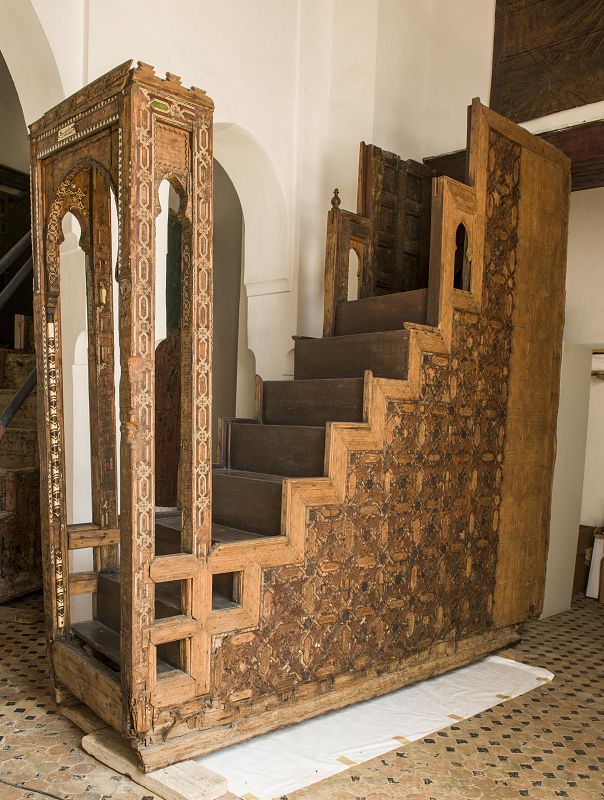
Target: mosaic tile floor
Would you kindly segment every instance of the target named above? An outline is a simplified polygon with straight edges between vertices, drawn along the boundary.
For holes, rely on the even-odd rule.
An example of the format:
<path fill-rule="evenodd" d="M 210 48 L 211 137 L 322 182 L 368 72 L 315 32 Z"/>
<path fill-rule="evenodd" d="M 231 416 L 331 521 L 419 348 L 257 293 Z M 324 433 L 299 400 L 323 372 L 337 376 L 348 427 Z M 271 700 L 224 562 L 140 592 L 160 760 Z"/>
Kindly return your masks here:
<path fill-rule="evenodd" d="M 415 743 L 365 763 L 311 787 L 288 795 L 286 800 L 490 800 L 513 798 L 592 800 L 604 797 L 604 606 L 585 598 L 576 600 L 571 611 L 548 620 L 528 624 L 524 641 L 508 655 L 551 670 L 556 676 L 554 682 Z M 0 622 L 0 800 L 124 800 L 156 800 L 155 796 L 95 761 L 80 749 L 81 731 L 54 710 L 48 698 L 43 626 Z M 20 601 L 23 607 L 39 608 L 39 596 Z"/>
<path fill-rule="evenodd" d="M 422 740 L 358 766 L 306 789 L 288 795 L 287 800 L 430 800 L 506 800 L 510 798 L 593 800 L 604 797 L 604 604 L 577 597 L 570 612 L 526 625 L 524 641 L 506 654 L 518 660 L 549 669 L 556 675 L 554 681 Z"/>

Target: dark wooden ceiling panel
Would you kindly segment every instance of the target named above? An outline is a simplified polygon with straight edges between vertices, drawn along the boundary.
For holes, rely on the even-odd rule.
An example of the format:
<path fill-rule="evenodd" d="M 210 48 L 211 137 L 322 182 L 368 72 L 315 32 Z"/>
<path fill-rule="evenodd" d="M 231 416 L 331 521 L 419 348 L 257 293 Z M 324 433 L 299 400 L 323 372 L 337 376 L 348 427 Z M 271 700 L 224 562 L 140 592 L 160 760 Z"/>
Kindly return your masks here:
<path fill-rule="evenodd" d="M 523 121 L 604 99 L 604 0 L 497 0 L 491 94 L 490 104 L 493 109 L 516 121 Z"/>

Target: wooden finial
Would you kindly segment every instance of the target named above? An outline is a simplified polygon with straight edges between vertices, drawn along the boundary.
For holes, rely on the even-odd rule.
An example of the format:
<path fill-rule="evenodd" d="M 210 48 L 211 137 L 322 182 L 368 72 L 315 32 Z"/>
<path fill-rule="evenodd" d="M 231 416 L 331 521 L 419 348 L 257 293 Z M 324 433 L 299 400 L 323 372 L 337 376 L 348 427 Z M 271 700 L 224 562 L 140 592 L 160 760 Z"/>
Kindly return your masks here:
<path fill-rule="evenodd" d="M 341 203 L 341 200 L 339 196 L 339 189 L 335 187 L 333 196 L 331 200 L 331 204 L 334 209 L 339 207 Z"/>

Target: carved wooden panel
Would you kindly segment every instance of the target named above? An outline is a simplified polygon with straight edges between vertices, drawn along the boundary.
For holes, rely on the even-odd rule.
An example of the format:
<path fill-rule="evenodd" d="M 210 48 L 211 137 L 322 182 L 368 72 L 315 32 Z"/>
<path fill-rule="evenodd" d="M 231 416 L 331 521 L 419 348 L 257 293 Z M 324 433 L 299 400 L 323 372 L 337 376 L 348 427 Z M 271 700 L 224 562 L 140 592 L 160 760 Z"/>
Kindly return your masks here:
<path fill-rule="evenodd" d="M 396 154 L 362 143 L 360 151 L 358 200 L 357 214 L 368 218 L 370 227 L 369 251 L 363 264 L 359 284 L 359 297 L 368 297 L 380 294 L 427 287 L 428 280 L 431 188 L 431 173 L 424 165 L 411 160 L 404 161 Z"/>
<path fill-rule="evenodd" d="M 544 552 L 550 496 L 564 300 L 565 229 L 569 196 L 569 163 L 562 154 L 477 104 L 473 106 L 469 169 L 471 188 L 442 177 L 433 186 L 432 251 L 429 310 L 436 318 L 431 326 L 406 324 L 410 337 L 408 378 L 402 381 L 365 377 L 366 423 L 331 423 L 324 478 L 286 480 L 282 540 L 221 545 L 211 553 L 211 571 L 242 570 L 244 593 L 240 609 L 213 613 L 208 620 L 211 649 L 209 694 L 201 701 L 161 710 L 150 738 L 138 748 L 147 769 L 233 742 L 438 672 L 454 662 L 453 652 L 470 659 L 496 648 L 516 634 L 510 626 L 538 612 L 542 600 Z M 472 273 L 469 292 L 453 288 L 455 233 L 462 222 L 468 231 Z M 536 283 L 552 306 L 548 321 L 532 309 L 529 299 Z M 528 409 L 541 422 L 528 437 L 523 428 Z M 539 390 L 518 392 L 528 369 Z M 534 249 L 542 247 L 548 255 L 535 260 Z M 254 577 L 252 565 L 262 566 L 261 577 Z M 535 482 L 535 464 L 543 477 Z"/>
<path fill-rule="evenodd" d="M 604 54 L 602 46 L 604 31 L 604 1 L 596 0 L 497 0 L 490 106 L 513 120 L 523 121 L 604 99 Z"/>
<path fill-rule="evenodd" d="M 443 639 L 468 637 L 492 625 L 506 416 L 506 392 L 512 342 L 513 286 L 499 278 L 512 273 L 517 251 L 520 146 L 496 134 L 490 144 L 492 164 L 488 192 L 492 199 L 486 221 L 486 239 L 499 245 L 486 255 L 482 312 L 455 311 L 450 356 L 425 354 L 419 398 L 413 401 L 388 403 L 384 450 L 352 453 L 347 470 L 345 501 L 311 511 L 304 564 L 265 571 L 259 628 L 245 638 L 236 633 L 225 637 L 216 655 L 213 691 L 223 704 L 237 691 L 248 690 L 252 701 L 260 694 L 292 692 L 302 682 L 319 682 L 342 672 L 353 672 L 427 649 Z"/>

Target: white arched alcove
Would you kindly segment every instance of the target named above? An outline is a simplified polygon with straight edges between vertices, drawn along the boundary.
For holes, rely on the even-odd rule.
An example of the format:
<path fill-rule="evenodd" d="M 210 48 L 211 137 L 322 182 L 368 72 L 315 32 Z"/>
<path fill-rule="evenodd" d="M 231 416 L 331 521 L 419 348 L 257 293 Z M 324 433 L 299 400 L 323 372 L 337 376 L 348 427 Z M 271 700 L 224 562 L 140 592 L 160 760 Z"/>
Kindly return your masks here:
<path fill-rule="evenodd" d="M 255 355 L 257 373 L 265 379 L 282 379 L 288 375 L 287 354 L 291 347 L 291 337 L 296 331 L 296 306 L 293 295 L 293 237 L 283 190 L 273 163 L 265 150 L 254 137 L 240 126 L 234 123 L 218 122 L 214 129 L 214 156 L 229 176 L 240 200 L 245 228 L 243 263 L 243 281 L 248 300 L 247 309 L 248 346 Z"/>
<path fill-rule="evenodd" d="M 2 12 L 2 22 L 0 26 L 0 49 L 10 72 L 20 100 L 26 122 L 30 124 L 36 120 L 65 97 L 63 87 L 56 62 L 49 43 L 31 0 L 3 0 L 1 8 Z"/>

